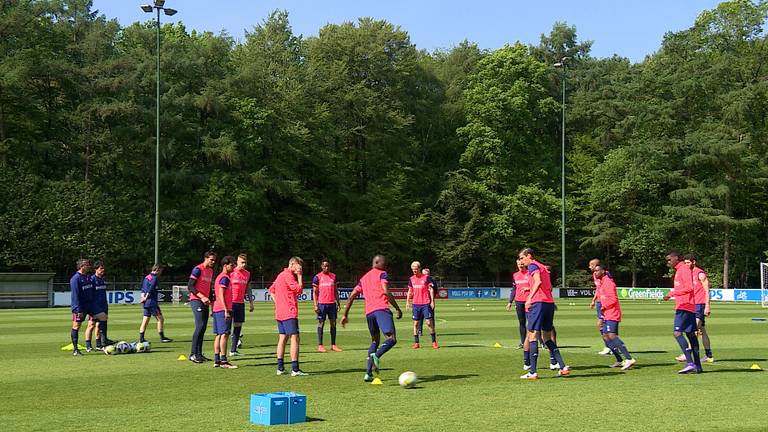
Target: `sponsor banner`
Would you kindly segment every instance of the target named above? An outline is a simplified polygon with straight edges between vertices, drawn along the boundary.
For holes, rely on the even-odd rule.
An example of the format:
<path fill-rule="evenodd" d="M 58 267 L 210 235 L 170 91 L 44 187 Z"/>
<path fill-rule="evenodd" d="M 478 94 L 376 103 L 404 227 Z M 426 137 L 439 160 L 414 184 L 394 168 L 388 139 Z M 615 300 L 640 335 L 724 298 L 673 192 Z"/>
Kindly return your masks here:
<path fill-rule="evenodd" d="M 500 288 L 466 288 L 462 289 L 447 289 L 448 299 L 496 299 L 500 298 Z"/>
<path fill-rule="evenodd" d="M 721 289 L 709 289 L 710 301 L 734 301 L 734 290 L 728 289 L 729 290 Z"/>
<path fill-rule="evenodd" d="M 762 298 L 762 294 L 761 290 L 755 289 L 736 289 L 732 290 L 735 301 L 754 302 L 761 302 Z M 766 297 L 768 298 L 768 294 Z"/>
<path fill-rule="evenodd" d="M 560 289 L 560 298 L 592 298 L 595 293 L 595 288 L 579 288 L 576 287 L 572 288 Z"/>
<path fill-rule="evenodd" d="M 641 299 L 661 300 L 667 293 L 671 291 L 669 288 L 626 288 L 622 287 L 617 289 L 617 294 L 620 299 Z"/>
<path fill-rule="evenodd" d="M 138 304 L 141 297 L 141 291 L 107 291 L 107 296 L 108 304 L 112 305 L 117 304 Z M 71 306 L 71 292 L 67 291 L 68 292 L 54 292 L 54 306 Z M 160 292 L 158 298 L 162 302 L 171 300 L 170 292 L 166 293 Z"/>

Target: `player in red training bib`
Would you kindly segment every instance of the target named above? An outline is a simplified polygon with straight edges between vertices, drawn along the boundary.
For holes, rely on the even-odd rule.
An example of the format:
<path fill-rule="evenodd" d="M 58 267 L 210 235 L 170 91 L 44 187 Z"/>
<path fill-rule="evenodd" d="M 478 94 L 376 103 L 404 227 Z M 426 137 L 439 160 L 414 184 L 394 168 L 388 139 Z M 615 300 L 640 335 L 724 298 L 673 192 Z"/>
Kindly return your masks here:
<path fill-rule="evenodd" d="M 705 356 L 702 360 L 703 362 L 714 363 L 710 340 L 705 325 L 706 317 L 709 317 L 711 312 L 710 306 L 709 287 L 709 282 L 707 274 L 698 264 L 695 256 L 691 254 L 685 256 L 685 263 L 691 268 L 694 291 L 694 297 L 696 308 L 696 318 L 698 331 L 701 336 L 703 345 L 705 352 Z M 685 360 L 678 358 L 679 362 Z"/>
<path fill-rule="evenodd" d="M 279 337 L 276 351 L 277 361 L 277 375 L 285 374 L 284 363 L 285 348 L 289 337 L 291 342 L 290 353 L 292 370 L 290 376 L 302 376 L 309 375 L 300 369 L 299 358 L 299 331 L 297 298 L 302 294 L 302 271 L 304 263 L 301 258 L 295 256 L 289 260 L 288 265 L 276 278 L 269 290 L 275 305 L 275 317 L 277 324 Z"/>
<path fill-rule="evenodd" d="M 337 327 L 336 329 L 338 311 L 340 308 L 338 291 L 336 283 L 336 275 L 330 271 L 330 261 L 326 259 L 321 262 L 321 272 L 315 275 L 312 280 L 313 296 L 313 306 L 314 310 L 317 315 L 318 324 L 317 328 L 318 346 L 318 352 L 327 352 L 323 342 L 324 325 L 327 318 L 330 322 L 331 350 L 335 352 L 341 352 L 342 350 L 336 343 Z"/>
<path fill-rule="evenodd" d="M 516 311 L 519 326 L 520 344 L 517 348 L 522 348 L 526 351 L 528 346 L 526 337 L 527 333 L 526 322 L 525 304 L 530 288 L 530 279 L 526 267 L 519 258 L 516 260 L 517 270 L 513 275 L 514 288 L 510 294 L 509 300 L 505 310 L 510 311 L 514 308 Z M 530 366 L 529 356 L 526 356 L 524 360 L 524 366 Z"/>
<path fill-rule="evenodd" d="M 204 261 L 193 268 L 188 280 L 189 299 L 189 303 L 193 313 L 195 324 L 194 331 L 192 337 L 192 345 L 189 360 L 195 363 L 200 363 L 211 360 L 203 356 L 202 349 L 203 343 L 208 321 L 210 315 L 211 291 L 211 285 L 213 281 L 213 269 L 216 259 L 216 253 L 212 251 L 207 251 L 204 255 Z"/>
<path fill-rule="evenodd" d="M 555 306 L 552 291 L 549 268 L 543 264 L 535 260 L 533 249 L 525 248 L 520 252 L 519 257 L 527 269 L 531 279 L 531 289 L 525 304 L 527 315 L 527 323 L 529 346 L 529 353 L 531 366 L 529 371 L 519 378 L 523 379 L 534 380 L 538 379 L 537 366 L 539 336 L 543 339 L 544 343 L 549 350 L 552 358 L 556 361 L 559 367 L 558 376 L 570 376 L 570 369 L 565 363 L 553 336 Z"/>
<path fill-rule="evenodd" d="M 233 328 L 230 356 L 234 357 L 242 355 L 236 350 L 239 346 L 240 338 L 243 324 L 245 320 L 245 298 L 248 297 L 249 305 L 249 312 L 253 312 L 254 308 L 253 297 L 249 289 L 250 277 L 250 273 L 247 269 L 247 254 L 240 254 L 237 258 L 237 265 L 230 275 L 232 298 L 232 314 Z"/>
<path fill-rule="evenodd" d="M 396 332 L 392 313 L 389 308 L 391 304 L 396 310 L 398 319 L 402 318 L 402 312 L 393 296 L 389 290 L 388 274 L 385 270 L 386 266 L 386 258 L 381 255 L 376 255 L 372 261 L 372 268 L 361 278 L 351 294 L 346 304 L 341 322 L 342 326 L 346 326 L 348 319 L 348 313 L 354 301 L 361 293 L 364 297 L 366 318 L 372 342 L 368 350 L 367 367 L 364 381 L 372 381 L 374 372 L 378 373 L 380 365 L 380 358 L 396 344 Z M 380 332 L 386 336 L 386 340 L 380 346 Z"/>
<path fill-rule="evenodd" d="M 431 279 L 428 275 L 422 273 L 420 262 L 414 261 L 411 265 L 411 269 L 413 273 L 408 282 L 408 289 L 406 299 L 406 311 L 412 306 L 413 311 L 412 315 L 413 323 L 414 349 L 420 348 L 419 333 L 419 324 L 422 320 L 426 320 L 430 333 L 433 349 L 439 348 L 436 338 L 432 313 L 434 302 L 434 288 Z"/>
<path fill-rule="evenodd" d="M 617 294 L 617 287 L 612 277 L 607 271 L 603 265 L 597 264 L 594 269 L 595 278 L 600 281 L 600 301 L 602 306 L 603 322 L 602 334 L 606 344 L 619 360 L 610 367 L 619 367 L 623 370 L 629 369 L 637 362 L 632 357 L 619 335 L 619 324 L 622 317 L 620 305 Z"/>
<path fill-rule="evenodd" d="M 227 346 L 232 324 L 232 311 L 233 301 L 231 277 L 236 264 L 235 258 L 231 256 L 226 256 L 221 260 L 222 271 L 217 277 L 215 281 L 215 298 L 212 310 L 214 323 L 214 348 L 215 362 L 214 367 L 225 369 L 235 369 L 238 367 L 229 362 L 227 356 Z"/>
<path fill-rule="evenodd" d="M 673 334 L 681 349 L 686 359 L 687 365 L 677 373 L 684 374 L 694 372 L 699 373 L 703 372 L 699 356 L 699 343 L 696 332 L 697 331 L 695 315 L 695 301 L 692 274 L 690 269 L 681 258 L 680 254 L 674 251 L 667 254 L 666 259 L 668 266 L 674 270 L 674 282 L 673 289 L 662 298 L 666 301 L 674 295 L 675 305 L 675 316 Z M 687 335 L 688 341 L 683 335 Z"/>
<path fill-rule="evenodd" d="M 603 326 L 604 322 L 600 298 L 600 279 L 597 278 L 595 274 L 595 268 L 602 263 L 599 258 L 594 258 L 589 261 L 588 267 L 592 277 L 595 288 L 595 292 L 590 304 L 590 308 L 595 308 L 597 318 L 596 325 L 601 335 L 601 339 L 605 342 L 603 335 Z M 601 355 L 609 355 L 613 352 L 606 344 L 604 349 L 597 353 Z M 617 359 L 617 361 L 621 361 L 621 359 Z"/>

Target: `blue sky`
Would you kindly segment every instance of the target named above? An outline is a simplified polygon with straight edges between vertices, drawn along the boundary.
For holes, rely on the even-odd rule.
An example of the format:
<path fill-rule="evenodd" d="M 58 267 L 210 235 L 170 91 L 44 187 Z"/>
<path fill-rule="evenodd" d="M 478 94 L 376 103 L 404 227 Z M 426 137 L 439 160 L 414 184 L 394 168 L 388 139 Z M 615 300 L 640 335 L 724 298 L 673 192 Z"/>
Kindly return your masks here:
<path fill-rule="evenodd" d="M 294 34 L 315 35 L 324 24 L 353 21 L 362 16 L 384 19 L 400 26 L 410 34 L 412 42 L 420 49 L 450 48 L 465 39 L 475 42 L 482 48 L 494 49 L 519 40 L 526 44 L 537 44 L 540 34 L 549 32 L 554 21 L 563 21 L 576 26 L 580 40 L 594 40 L 592 55 L 607 58 L 615 53 L 637 62 L 658 49 L 665 32 L 681 30 L 690 27 L 701 11 L 714 8 L 720 2 L 711 0 L 557 0 L 546 2 L 503 0 L 443 0 L 356 0 L 166 0 L 166 6 L 180 11 L 174 17 L 163 17 L 164 21 L 182 21 L 190 29 L 218 32 L 224 30 L 241 41 L 245 31 L 264 20 L 273 9 L 288 10 Z M 147 19 L 151 16 L 142 12 L 138 5 L 152 0 L 94 0 L 94 8 L 125 25 Z"/>

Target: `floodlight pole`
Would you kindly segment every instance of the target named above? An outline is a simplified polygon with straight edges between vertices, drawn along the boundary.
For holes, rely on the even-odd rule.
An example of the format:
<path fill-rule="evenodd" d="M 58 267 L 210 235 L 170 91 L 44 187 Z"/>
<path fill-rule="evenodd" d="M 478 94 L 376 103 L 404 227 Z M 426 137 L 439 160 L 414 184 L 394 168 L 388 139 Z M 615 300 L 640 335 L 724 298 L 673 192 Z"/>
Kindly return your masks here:
<path fill-rule="evenodd" d="M 555 67 L 562 68 L 562 113 L 561 136 L 561 289 L 565 290 L 567 288 L 566 275 L 566 255 L 565 242 L 566 236 L 565 232 L 566 226 L 566 190 L 565 167 L 565 137 L 566 129 L 566 89 L 567 63 L 568 57 L 563 57 L 560 62 L 554 64 Z"/>
<path fill-rule="evenodd" d="M 154 0 L 154 4 L 150 5 L 141 5 L 141 9 L 145 12 L 149 13 L 156 12 L 156 134 L 155 169 L 155 207 L 154 230 L 154 264 L 159 264 L 159 186 L 160 180 L 159 176 L 160 150 L 160 89 L 161 85 L 160 64 L 160 14 L 161 10 L 168 16 L 174 15 L 177 11 L 174 9 L 163 7 L 166 0 Z"/>

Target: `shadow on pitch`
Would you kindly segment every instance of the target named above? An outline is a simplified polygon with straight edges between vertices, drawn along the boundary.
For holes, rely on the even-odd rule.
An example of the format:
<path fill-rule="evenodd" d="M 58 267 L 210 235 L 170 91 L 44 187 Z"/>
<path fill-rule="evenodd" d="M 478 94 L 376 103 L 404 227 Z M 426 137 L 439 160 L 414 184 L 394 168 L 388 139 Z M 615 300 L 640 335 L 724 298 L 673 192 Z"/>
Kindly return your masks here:
<path fill-rule="evenodd" d="M 440 346 L 440 350 L 444 349 L 457 348 L 484 348 L 493 347 L 489 345 L 487 346 L 483 345 L 461 344 L 453 344 L 451 345 L 442 345 Z"/>
<path fill-rule="evenodd" d="M 324 422 L 325 420 L 326 419 L 311 417 L 307 416 L 305 421 L 308 422 Z"/>
<path fill-rule="evenodd" d="M 339 374 L 360 373 L 364 373 L 365 369 L 362 367 L 358 368 L 338 369 L 312 372 L 312 375 L 328 375 Z M 394 369 L 388 368 L 383 368 L 379 371 L 390 371 Z"/>
<path fill-rule="evenodd" d="M 762 358 L 747 358 L 743 359 L 733 358 L 720 358 L 714 363 L 716 364 L 719 362 L 724 362 L 728 361 L 737 362 L 751 362 L 764 361 L 768 360 L 768 359 Z"/>
<path fill-rule="evenodd" d="M 572 345 L 562 345 L 557 347 L 560 349 L 573 348 L 592 348 L 592 346 L 588 346 Z"/>
<path fill-rule="evenodd" d="M 438 336 L 461 336 L 478 335 L 479 333 L 474 332 L 464 333 L 460 332 L 448 333 L 444 333 L 440 332 L 439 334 L 438 332 Z"/>
<path fill-rule="evenodd" d="M 476 374 L 458 374 L 456 375 L 435 375 L 420 377 L 417 381 L 422 383 L 444 381 L 453 380 L 466 379 L 476 377 L 480 375 Z"/>
<path fill-rule="evenodd" d="M 705 369 L 704 374 L 715 373 L 733 372 L 748 373 L 756 373 L 765 372 L 762 370 L 755 370 L 747 368 L 730 368 L 724 369 L 720 368 L 722 369 Z"/>
<path fill-rule="evenodd" d="M 634 351 L 634 350 L 630 352 L 633 354 L 655 354 L 668 353 L 668 351 L 660 350 L 654 350 L 638 351 Z"/>

